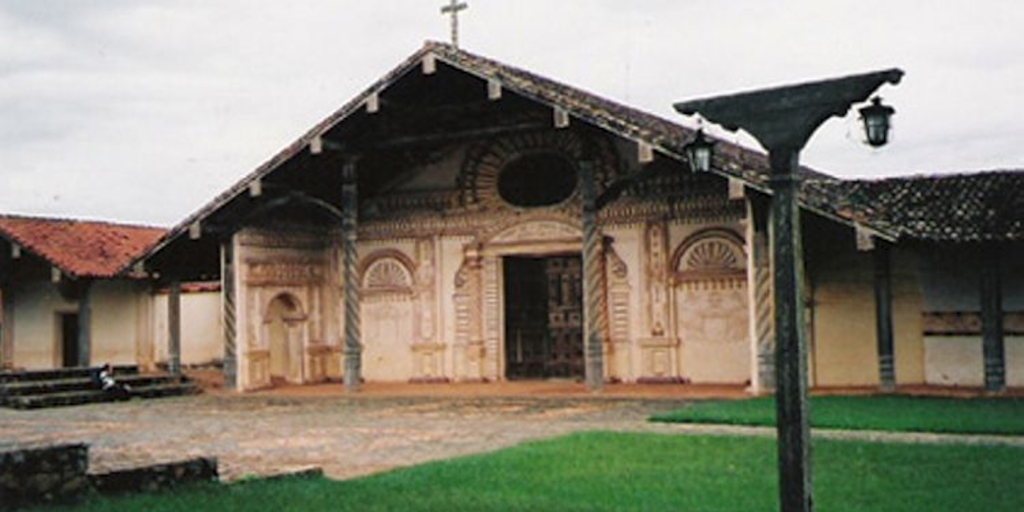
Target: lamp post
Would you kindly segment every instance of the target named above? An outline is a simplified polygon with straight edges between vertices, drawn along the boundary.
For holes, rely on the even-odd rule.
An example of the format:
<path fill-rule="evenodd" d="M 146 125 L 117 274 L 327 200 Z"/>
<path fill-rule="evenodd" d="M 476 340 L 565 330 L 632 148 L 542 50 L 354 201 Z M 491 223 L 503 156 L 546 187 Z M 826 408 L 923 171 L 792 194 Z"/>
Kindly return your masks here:
<path fill-rule="evenodd" d="M 685 115 L 697 114 L 732 131 L 742 128 L 752 135 L 768 152 L 771 174 L 771 247 L 774 283 L 774 312 L 776 339 L 776 407 L 781 511 L 786 512 L 809 512 L 813 509 L 807 391 L 807 348 L 804 316 L 802 240 L 800 231 L 798 197 L 800 181 L 799 168 L 799 153 L 815 130 L 831 116 L 844 116 L 853 104 L 863 102 L 884 83 L 898 84 L 903 74 L 898 68 L 882 71 L 677 103 L 673 108 Z M 870 145 L 881 146 L 887 139 L 888 117 L 894 110 L 877 102 L 874 106 L 861 109 Z M 696 152 L 702 145 L 703 132 L 698 131 L 698 137 L 686 148 L 691 167 L 695 168 L 701 161 Z"/>

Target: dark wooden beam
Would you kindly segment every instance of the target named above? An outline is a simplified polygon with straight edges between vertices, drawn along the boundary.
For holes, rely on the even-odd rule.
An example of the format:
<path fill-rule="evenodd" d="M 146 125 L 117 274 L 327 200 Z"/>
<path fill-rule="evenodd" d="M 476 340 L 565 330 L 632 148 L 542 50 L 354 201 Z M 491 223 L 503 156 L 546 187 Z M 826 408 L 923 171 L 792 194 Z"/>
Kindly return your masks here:
<path fill-rule="evenodd" d="M 175 278 L 171 280 L 168 295 L 168 371 L 174 374 L 180 374 L 181 368 L 181 285 L 180 279 Z"/>
<path fill-rule="evenodd" d="M 78 331 L 77 350 L 78 348 L 77 362 L 79 366 L 89 366 L 91 361 L 91 285 L 91 281 L 87 280 L 81 280 L 76 283 L 78 292 Z"/>
<path fill-rule="evenodd" d="M 876 313 L 876 333 L 880 387 L 882 391 L 890 392 L 894 390 L 896 385 L 894 355 L 894 340 L 892 310 L 891 269 L 890 244 L 880 240 L 875 242 L 874 255 L 874 286 Z"/>
<path fill-rule="evenodd" d="M 983 337 L 984 379 L 986 392 L 1002 392 L 1006 390 L 1005 373 L 1005 355 L 1002 302 L 1001 266 L 1000 252 L 996 244 L 986 244 L 981 251 L 981 310 Z"/>

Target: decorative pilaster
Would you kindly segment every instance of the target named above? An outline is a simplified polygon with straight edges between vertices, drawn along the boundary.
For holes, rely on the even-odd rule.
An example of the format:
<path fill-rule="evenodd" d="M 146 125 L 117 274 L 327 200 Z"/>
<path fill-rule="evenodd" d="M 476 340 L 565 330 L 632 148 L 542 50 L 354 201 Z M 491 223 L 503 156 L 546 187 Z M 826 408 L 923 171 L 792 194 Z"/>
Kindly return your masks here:
<path fill-rule="evenodd" d="M 174 278 L 170 283 L 169 287 L 168 302 L 168 371 L 173 374 L 178 375 L 181 373 L 181 317 L 180 312 L 181 298 L 181 284 L 180 279 Z"/>
<path fill-rule="evenodd" d="M 347 392 L 357 392 L 361 384 L 361 356 L 362 352 L 361 333 L 361 304 L 357 247 L 357 222 L 358 204 L 357 171 L 355 161 L 349 160 L 344 163 L 342 171 L 342 219 L 344 265 L 345 314 L 344 383 Z"/>
<path fill-rule="evenodd" d="M 981 313 L 983 338 L 984 379 L 986 392 L 1002 392 L 1006 390 L 1005 372 L 1006 366 L 1004 340 L 1000 254 L 997 247 L 992 245 L 987 245 L 981 248 Z"/>
<path fill-rule="evenodd" d="M 894 390 L 896 385 L 894 359 L 894 344 L 892 310 L 890 247 L 888 243 L 881 241 L 876 241 L 874 251 L 874 285 L 876 312 L 876 330 L 880 385 L 881 390 L 889 392 Z"/>
<path fill-rule="evenodd" d="M 769 207 L 767 198 L 761 195 L 751 195 L 748 199 L 749 217 L 749 251 L 748 276 L 751 297 L 750 312 L 753 322 L 752 331 L 756 361 L 756 383 L 754 391 L 758 393 L 775 391 L 775 337 L 773 319 L 772 277 L 770 256 L 768 227 Z"/>
<path fill-rule="evenodd" d="M 233 389 L 237 387 L 237 338 L 235 274 L 236 268 L 234 258 L 235 253 L 233 236 L 221 244 L 222 309 L 224 348 L 223 362 L 224 388 Z"/>
<path fill-rule="evenodd" d="M 583 255 L 582 262 L 584 278 L 583 288 L 584 300 L 584 328 L 585 378 L 589 391 L 600 391 L 604 388 L 603 333 L 603 302 L 601 296 L 604 292 L 601 238 L 597 223 L 596 198 L 597 194 L 595 180 L 594 163 L 588 160 L 579 161 L 581 195 L 582 199 Z"/>

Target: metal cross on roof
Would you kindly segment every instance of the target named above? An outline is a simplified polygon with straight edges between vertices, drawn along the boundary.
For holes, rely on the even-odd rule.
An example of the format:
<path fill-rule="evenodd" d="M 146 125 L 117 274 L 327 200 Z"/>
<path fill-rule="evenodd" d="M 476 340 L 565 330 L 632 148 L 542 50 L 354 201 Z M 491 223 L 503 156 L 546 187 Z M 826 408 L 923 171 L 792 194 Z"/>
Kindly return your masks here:
<path fill-rule="evenodd" d="M 468 4 L 465 2 L 460 2 L 457 0 L 450 0 L 449 4 L 441 8 L 440 12 L 443 14 L 450 14 L 451 18 L 451 44 L 458 49 L 458 12 L 468 8 Z"/>

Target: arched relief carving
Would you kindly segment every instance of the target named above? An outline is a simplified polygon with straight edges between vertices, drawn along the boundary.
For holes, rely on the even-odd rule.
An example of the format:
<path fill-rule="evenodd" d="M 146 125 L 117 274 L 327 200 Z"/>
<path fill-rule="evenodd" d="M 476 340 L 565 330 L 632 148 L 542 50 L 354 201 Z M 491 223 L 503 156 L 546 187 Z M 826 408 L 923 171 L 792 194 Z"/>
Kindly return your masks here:
<path fill-rule="evenodd" d="M 599 190 L 603 190 L 620 172 L 615 150 L 608 138 L 596 137 L 586 141 L 579 135 L 571 130 L 552 130 L 501 137 L 479 143 L 469 149 L 458 179 L 460 205 L 479 209 L 514 208 L 501 198 L 498 188 L 498 178 L 505 166 L 524 156 L 548 153 L 561 156 L 574 167 L 585 155 L 596 162 L 596 175 Z M 578 190 L 572 193 L 566 201 L 546 208 L 556 208 L 577 198 Z"/>
<path fill-rule="evenodd" d="M 517 216 L 500 223 L 481 233 L 478 241 L 481 246 L 537 242 L 564 241 L 574 241 L 582 243 L 582 228 L 578 219 L 574 219 L 570 217 L 547 214 L 535 216 Z"/>
<path fill-rule="evenodd" d="M 283 291 L 275 294 L 263 306 L 263 313 L 262 315 L 263 323 L 269 323 L 277 317 L 287 323 L 295 323 L 304 321 L 308 318 L 303 307 L 302 301 L 292 293 L 287 291 Z"/>
<path fill-rule="evenodd" d="M 408 256 L 397 250 L 389 249 L 375 252 L 366 258 L 360 269 L 360 282 L 363 295 L 368 298 L 381 295 L 392 294 L 413 294 L 415 290 L 415 264 Z"/>
<path fill-rule="evenodd" d="M 722 279 L 746 279 L 746 259 L 742 239 L 731 231 L 723 229 L 709 229 L 693 235 L 677 247 L 672 259 L 673 276 L 676 283 Z"/>
<path fill-rule="evenodd" d="M 728 229 L 709 229 L 695 234 L 682 243 L 673 254 L 676 333 L 682 344 L 682 373 L 695 382 L 741 383 L 750 380 L 749 316 L 746 268 L 746 259 L 741 238 Z"/>

